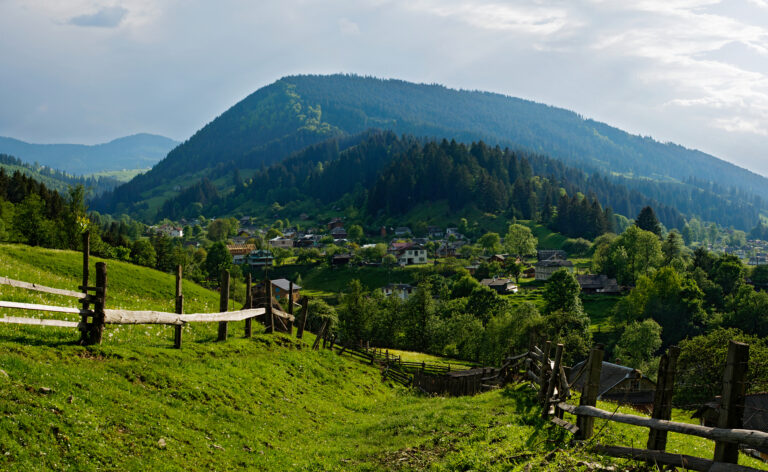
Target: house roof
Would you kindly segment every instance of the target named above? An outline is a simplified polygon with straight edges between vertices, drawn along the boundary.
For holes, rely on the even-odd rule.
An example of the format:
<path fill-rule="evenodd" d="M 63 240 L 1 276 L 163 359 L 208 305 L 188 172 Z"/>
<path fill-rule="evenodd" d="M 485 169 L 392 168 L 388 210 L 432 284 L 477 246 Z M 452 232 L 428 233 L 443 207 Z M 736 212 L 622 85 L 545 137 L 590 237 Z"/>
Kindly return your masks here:
<path fill-rule="evenodd" d="M 536 263 L 536 267 L 572 267 L 573 263 L 568 260 L 561 259 L 555 255 L 548 259 L 540 261 Z"/>
<path fill-rule="evenodd" d="M 487 279 L 489 278 L 480 280 L 480 284 L 485 285 L 490 287 L 501 286 L 505 286 L 514 282 L 510 279 L 503 278 L 499 278 Z"/>
<path fill-rule="evenodd" d="M 598 399 L 615 387 L 624 380 L 635 378 L 647 378 L 639 371 L 633 368 L 603 361 L 602 364 L 598 395 Z M 587 361 L 585 360 L 572 367 L 569 376 L 569 382 L 573 382 L 576 376 Z M 587 377 L 586 375 L 582 375 L 574 384 L 574 389 L 582 390 Z"/>
<path fill-rule="evenodd" d="M 537 251 L 537 258 L 540 262 L 551 258 L 555 256 L 560 259 L 564 259 L 567 257 L 567 253 L 563 250 L 559 249 L 542 249 Z"/>
<path fill-rule="evenodd" d="M 743 429 L 751 429 L 768 432 L 768 393 L 757 393 L 744 396 Z M 692 416 L 692 418 L 697 418 L 702 416 L 705 410 L 710 409 L 716 410 L 720 408 L 722 398 L 718 396 L 698 409 Z"/>
<path fill-rule="evenodd" d="M 280 288 L 281 290 L 288 291 L 290 290 L 290 281 L 286 279 L 282 278 L 281 279 L 277 279 L 271 280 L 273 286 Z M 294 283 L 293 288 L 294 290 L 298 290 L 302 288 L 302 287 Z"/>
<path fill-rule="evenodd" d="M 616 279 L 610 278 L 603 274 L 597 275 L 589 274 L 587 275 L 577 275 L 577 280 L 582 290 L 586 289 L 590 289 L 608 291 L 619 291 L 619 287 Z"/>

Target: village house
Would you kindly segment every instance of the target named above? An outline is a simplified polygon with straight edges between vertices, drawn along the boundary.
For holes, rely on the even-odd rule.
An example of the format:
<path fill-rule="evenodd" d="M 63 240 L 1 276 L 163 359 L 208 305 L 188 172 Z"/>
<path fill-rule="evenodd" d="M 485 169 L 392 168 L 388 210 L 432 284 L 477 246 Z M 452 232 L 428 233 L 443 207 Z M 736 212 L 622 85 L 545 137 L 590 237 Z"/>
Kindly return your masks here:
<path fill-rule="evenodd" d="M 518 293 L 518 286 L 514 283 L 512 279 L 502 278 L 490 278 L 488 279 L 481 279 L 480 284 L 488 287 L 494 290 L 500 294 Z"/>
<path fill-rule="evenodd" d="M 346 253 L 348 254 L 336 254 L 332 256 L 331 261 L 331 265 L 337 266 L 348 265 L 351 261 L 353 257 L 352 254 Z"/>
<path fill-rule="evenodd" d="M 277 248 L 284 248 L 288 249 L 292 248 L 294 244 L 293 239 L 286 237 L 276 237 L 269 240 L 269 246 Z"/>
<path fill-rule="evenodd" d="M 465 239 L 464 235 L 458 232 L 458 228 L 447 228 L 446 231 L 446 237 L 449 238 L 452 236 L 456 239 L 458 240 L 463 239 Z"/>
<path fill-rule="evenodd" d="M 282 278 L 278 279 L 274 279 L 270 281 L 272 286 L 272 295 L 279 301 L 286 301 L 290 298 L 291 287 L 293 290 L 293 298 L 294 302 L 298 302 L 300 297 L 300 291 L 302 287 L 296 284 L 292 284 L 289 280 Z M 264 283 L 263 281 L 255 285 L 254 290 L 254 298 L 256 299 L 261 298 L 263 301 L 264 295 Z M 288 306 L 283 305 L 284 309 L 288 309 Z"/>
<path fill-rule="evenodd" d="M 444 236 L 444 232 L 440 227 L 434 226 L 428 226 L 427 231 L 428 237 L 435 239 L 439 239 L 443 237 Z"/>
<path fill-rule="evenodd" d="M 554 258 L 564 260 L 568 257 L 566 251 L 558 249 L 542 249 L 537 251 L 537 260 L 542 261 Z"/>
<path fill-rule="evenodd" d="M 346 230 L 342 227 L 334 227 L 330 232 L 331 235 L 335 241 L 342 240 L 347 238 L 347 234 Z"/>
<path fill-rule="evenodd" d="M 241 265 L 246 263 L 247 257 L 252 251 L 255 251 L 255 244 L 228 244 L 227 249 L 233 258 L 233 263 L 236 265 Z"/>
<path fill-rule="evenodd" d="M 314 247 L 318 246 L 322 237 L 321 235 L 310 234 L 306 234 L 297 239 L 294 246 L 303 248 L 310 247 Z"/>
<path fill-rule="evenodd" d="M 183 228 L 169 225 L 165 224 L 167 225 L 162 225 L 155 228 L 156 232 L 163 234 L 169 237 L 179 238 L 183 237 Z"/>
<path fill-rule="evenodd" d="M 756 394 L 749 394 L 744 396 L 744 401 L 742 421 L 742 429 L 747 429 L 768 432 L 768 393 L 758 393 Z M 705 426 L 716 427 L 718 424 L 718 420 L 721 407 L 721 397 L 719 396 L 698 409 L 692 416 L 692 418 L 698 418 L 701 425 Z M 762 460 L 768 460 L 768 447 L 764 448 L 756 448 L 757 454 Z"/>
<path fill-rule="evenodd" d="M 611 401 L 621 404 L 629 404 L 636 408 L 650 412 L 652 408 L 656 384 L 638 370 L 628 367 L 603 361 L 601 369 L 597 400 Z M 570 368 L 569 383 L 574 382 L 572 389 L 576 391 L 581 391 L 588 376 L 582 375 L 576 380 L 577 375 L 587 361 L 583 361 Z"/>
<path fill-rule="evenodd" d="M 395 296 L 400 298 L 403 300 L 407 300 L 410 296 L 415 288 L 409 284 L 395 283 L 391 283 L 382 288 L 385 297 Z"/>
<path fill-rule="evenodd" d="M 458 255 L 460 248 L 466 244 L 466 241 L 460 240 L 455 241 L 443 241 L 436 251 L 436 255 L 439 257 L 455 257 Z"/>
<path fill-rule="evenodd" d="M 608 276 L 603 274 L 599 275 L 585 274 L 576 276 L 578 282 L 583 293 L 592 294 L 619 294 L 621 291 L 616 279 L 606 277 Z"/>
<path fill-rule="evenodd" d="M 422 264 L 427 262 L 427 251 L 423 246 L 409 242 L 396 242 L 389 245 L 388 253 L 392 254 L 398 259 L 398 264 L 403 265 Z"/>
<path fill-rule="evenodd" d="M 273 266 L 274 262 L 272 253 L 270 251 L 261 249 L 253 251 L 248 255 L 247 262 L 251 267 L 258 267 Z"/>
<path fill-rule="evenodd" d="M 335 217 L 337 218 L 334 218 L 327 224 L 328 230 L 332 230 L 335 228 L 342 228 L 344 225 L 342 218 L 341 218 Z"/>
<path fill-rule="evenodd" d="M 395 236 L 398 237 L 408 236 L 412 234 L 410 228 L 406 227 L 396 227 L 394 231 Z"/>
<path fill-rule="evenodd" d="M 540 261 L 535 264 L 535 280 L 546 281 L 557 271 L 561 269 L 565 269 L 573 273 L 573 262 L 559 258 L 555 254 L 552 258 Z"/>

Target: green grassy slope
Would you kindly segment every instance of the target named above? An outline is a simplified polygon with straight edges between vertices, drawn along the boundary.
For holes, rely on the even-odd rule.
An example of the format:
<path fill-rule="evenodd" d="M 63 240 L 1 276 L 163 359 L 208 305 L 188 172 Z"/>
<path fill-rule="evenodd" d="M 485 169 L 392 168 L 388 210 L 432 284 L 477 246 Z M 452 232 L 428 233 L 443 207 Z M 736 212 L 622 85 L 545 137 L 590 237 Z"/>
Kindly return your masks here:
<path fill-rule="evenodd" d="M 571 435 L 540 419 L 540 409 L 534 403 L 534 390 L 523 384 L 470 397 L 448 398 L 422 396 L 382 381 L 378 368 L 326 351 L 310 351 L 311 333 L 302 342 L 281 334 L 241 338 L 241 323 L 232 323 L 228 342 L 214 343 L 216 323 L 185 328 L 185 348 L 172 350 L 170 330 L 160 327 L 108 327 L 103 345 L 88 348 L 75 345 L 76 331 L 69 329 L 0 325 L 0 463 L 0 470 L 28 471 L 41 470 L 393 470 L 586 470 L 584 463 L 602 459 L 567 445 Z M 62 288 L 72 288 L 79 283 L 78 253 L 0 244 L 0 274 Z M 130 308 L 170 309 L 173 277 L 144 268 L 109 261 L 109 304 Z M 596 427 L 601 443 L 642 446 L 648 430 L 598 422 Z M 185 282 L 186 303 L 192 310 L 213 311 L 218 295 Z M 708 441 L 672 435 L 669 450 L 708 457 L 712 447 Z M 67 299 L 2 287 L 0 299 L 63 304 Z M 0 309 L 0 316 L 17 315 L 16 311 Z M 757 466 L 758 462 L 745 459 L 741 463 Z M 677 419 L 686 419 L 686 413 L 676 412 Z"/>

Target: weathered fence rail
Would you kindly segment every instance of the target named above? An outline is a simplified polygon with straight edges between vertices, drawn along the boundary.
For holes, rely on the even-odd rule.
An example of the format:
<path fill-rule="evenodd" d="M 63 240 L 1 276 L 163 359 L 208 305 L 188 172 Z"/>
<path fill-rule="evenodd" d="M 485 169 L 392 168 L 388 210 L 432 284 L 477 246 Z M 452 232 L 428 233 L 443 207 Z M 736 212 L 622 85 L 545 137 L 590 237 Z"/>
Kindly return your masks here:
<path fill-rule="evenodd" d="M 43 318 L 6 316 L 0 319 L 0 323 L 66 328 L 78 328 L 81 332 L 80 344 L 97 344 L 101 342 L 104 326 L 108 324 L 123 325 L 157 324 L 174 326 L 174 347 L 182 348 L 182 327 L 189 323 L 219 323 L 219 341 L 227 338 L 227 322 L 246 321 L 246 338 L 251 335 L 253 319 L 261 319 L 269 332 L 277 330 L 291 333 L 295 319 L 293 312 L 295 304 L 292 291 L 289 301 L 288 310 L 284 310 L 278 301 L 268 293 L 269 297 L 264 299 L 264 306 L 255 307 L 249 275 L 247 282 L 246 303 L 241 310 L 229 311 L 229 271 L 223 271 L 220 310 L 216 313 L 201 313 L 183 314 L 182 276 L 181 266 L 177 267 L 176 276 L 175 313 L 149 310 L 106 309 L 107 279 L 106 262 L 96 263 L 96 286 L 89 286 L 89 236 L 86 232 L 83 237 L 83 282 L 79 288 L 82 292 L 50 287 L 0 276 L 0 285 L 75 298 L 82 304 L 82 308 L 17 302 L 0 300 L 0 308 L 55 313 L 75 314 L 81 317 L 80 322 Z M 307 316 L 306 296 L 302 303 L 302 321 L 298 336 L 300 339 Z M 272 284 L 266 283 L 269 293 Z"/>
<path fill-rule="evenodd" d="M 557 344 L 554 359 L 550 359 L 551 350 L 549 341 L 543 350 L 533 345 L 528 352 L 506 359 L 525 369 L 524 375 L 539 389 L 538 399 L 542 406 L 542 416 L 575 435 L 578 440 L 589 440 L 594 436 L 594 418 L 614 422 L 649 428 L 647 449 L 642 449 L 598 444 L 592 449 L 599 454 L 642 461 L 661 466 L 683 467 L 688 470 L 709 471 L 755 471 L 759 469 L 738 465 L 739 446 L 748 446 L 765 450 L 768 446 L 768 432 L 742 428 L 746 375 L 749 357 L 748 345 L 731 341 L 729 345 L 723 380 L 723 405 L 717 427 L 712 427 L 671 421 L 672 403 L 678 347 L 672 347 L 661 358 L 651 417 L 607 411 L 596 407 L 603 362 L 603 348 L 599 345 L 592 349 L 589 357 L 580 370 L 571 376 L 570 383 L 561 364 L 564 346 Z M 708 459 L 665 452 L 668 432 L 700 437 L 715 441 L 714 459 Z M 585 375 L 579 405 L 571 405 L 567 401 L 576 382 Z M 576 416 L 576 425 L 564 419 L 565 412 Z"/>

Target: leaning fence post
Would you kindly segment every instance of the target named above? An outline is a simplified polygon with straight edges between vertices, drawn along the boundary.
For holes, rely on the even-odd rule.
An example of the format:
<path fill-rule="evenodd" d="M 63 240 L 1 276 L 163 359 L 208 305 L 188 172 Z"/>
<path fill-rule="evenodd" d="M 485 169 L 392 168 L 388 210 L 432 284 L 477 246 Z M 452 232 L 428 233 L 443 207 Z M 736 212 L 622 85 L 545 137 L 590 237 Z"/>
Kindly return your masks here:
<path fill-rule="evenodd" d="M 107 285 L 107 271 L 105 262 L 98 262 L 96 265 L 96 300 L 94 306 L 94 312 L 90 335 L 89 344 L 101 344 L 102 338 L 105 321 L 105 315 L 104 311 Z"/>
<path fill-rule="evenodd" d="M 582 391 L 580 402 L 580 406 L 595 406 L 599 391 L 601 370 L 604 353 L 602 344 L 598 344 L 592 349 L 588 361 L 587 370 L 587 378 Z M 586 416 L 578 416 L 577 420 L 578 432 L 578 438 L 584 440 L 588 439 L 593 435 L 594 418 Z"/>
<path fill-rule="evenodd" d="M 672 399 L 674 391 L 674 384 L 676 372 L 676 363 L 680 351 L 678 346 L 671 346 L 667 352 L 663 354 L 659 362 L 658 381 L 654 396 L 653 409 L 651 419 L 670 420 L 672 409 Z M 655 429 L 650 429 L 648 439 L 647 448 L 652 450 L 665 451 L 667 440 L 667 431 L 663 431 Z"/>
<path fill-rule="evenodd" d="M 175 302 L 175 313 L 179 314 L 183 314 L 183 305 L 182 282 L 182 266 L 177 264 L 176 271 L 176 282 L 175 291 L 176 295 Z M 179 349 L 182 347 L 182 333 L 183 325 L 174 325 L 174 348 Z"/>
<path fill-rule="evenodd" d="M 723 380 L 722 404 L 718 421 L 718 428 L 742 428 L 745 392 L 745 381 L 749 358 L 749 345 L 731 340 L 728 347 L 727 357 Z M 715 444 L 714 461 L 737 464 L 739 451 L 738 444 L 719 441 Z"/>
<path fill-rule="evenodd" d="M 246 276 L 246 289 L 245 304 L 244 309 L 248 310 L 253 308 L 252 293 L 252 277 L 249 272 Z M 244 334 L 245 338 L 250 338 L 252 335 L 252 318 L 246 318 L 245 323 Z"/>
<path fill-rule="evenodd" d="M 267 333 L 274 333 L 274 327 L 275 327 L 273 310 L 272 297 L 272 284 L 268 277 L 265 281 L 265 294 L 266 298 L 265 305 L 265 324 L 267 327 Z"/>
<path fill-rule="evenodd" d="M 539 375 L 540 375 L 540 386 L 538 396 L 539 404 L 546 405 L 546 392 L 548 388 L 548 373 L 550 368 L 549 361 L 549 357 L 551 353 L 551 341 L 547 340 L 544 345 L 543 353 Z"/>
<path fill-rule="evenodd" d="M 90 306 L 88 291 L 89 275 L 89 261 L 90 239 L 90 231 L 86 231 L 82 234 L 83 254 L 83 259 L 82 282 L 81 290 L 84 294 L 84 298 L 82 300 L 82 310 L 88 310 Z M 81 344 L 87 344 L 88 340 L 88 314 L 84 312 L 81 316 L 80 330 L 81 328 Z"/>
<path fill-rule="evenodd" d="M 546 419 L 549 415 L 550 401 L 554 394 L 554 391 L 559 379 L 564 345 L 559 343 L 556 347 L 555 359 L 553 368 L 551 370 L 551 374 L 547 386 L 544 404 L 542 410 L 542 418 Z"/>
<path fill-rule="evenodd" d="M 230 274 L 230 272 L 226 269 L 221 272 L 220 301 L 219 312 L 227 312 L 229 307 Z M 218 327 L 218 334 L 217 341 L 224 341 L 227 339 L 228 329 L 228 323 L 225 321 L 220 321 Z"/>
<path fill-rule="evenodd" d="M 300 339 L 303 337 L 303 333 L 305 328 L 308 311 L 308 299 L 306 296 L 302 298 L 301 305 L 302 305 L 301 312 L 302 321 L 298 324 L 297 329 L 297 338 Z"/>
<path fill-rule="evenodd" d="M 289 281 L 289 286 L 288 313 L 292 318 L 294 314 L 294 283 L 291 281 Z M 293 327 L 293 322 L 290 318 L 286 322 L 286 326 L 288 331 L 288 335 L 292 335 Z"/>

